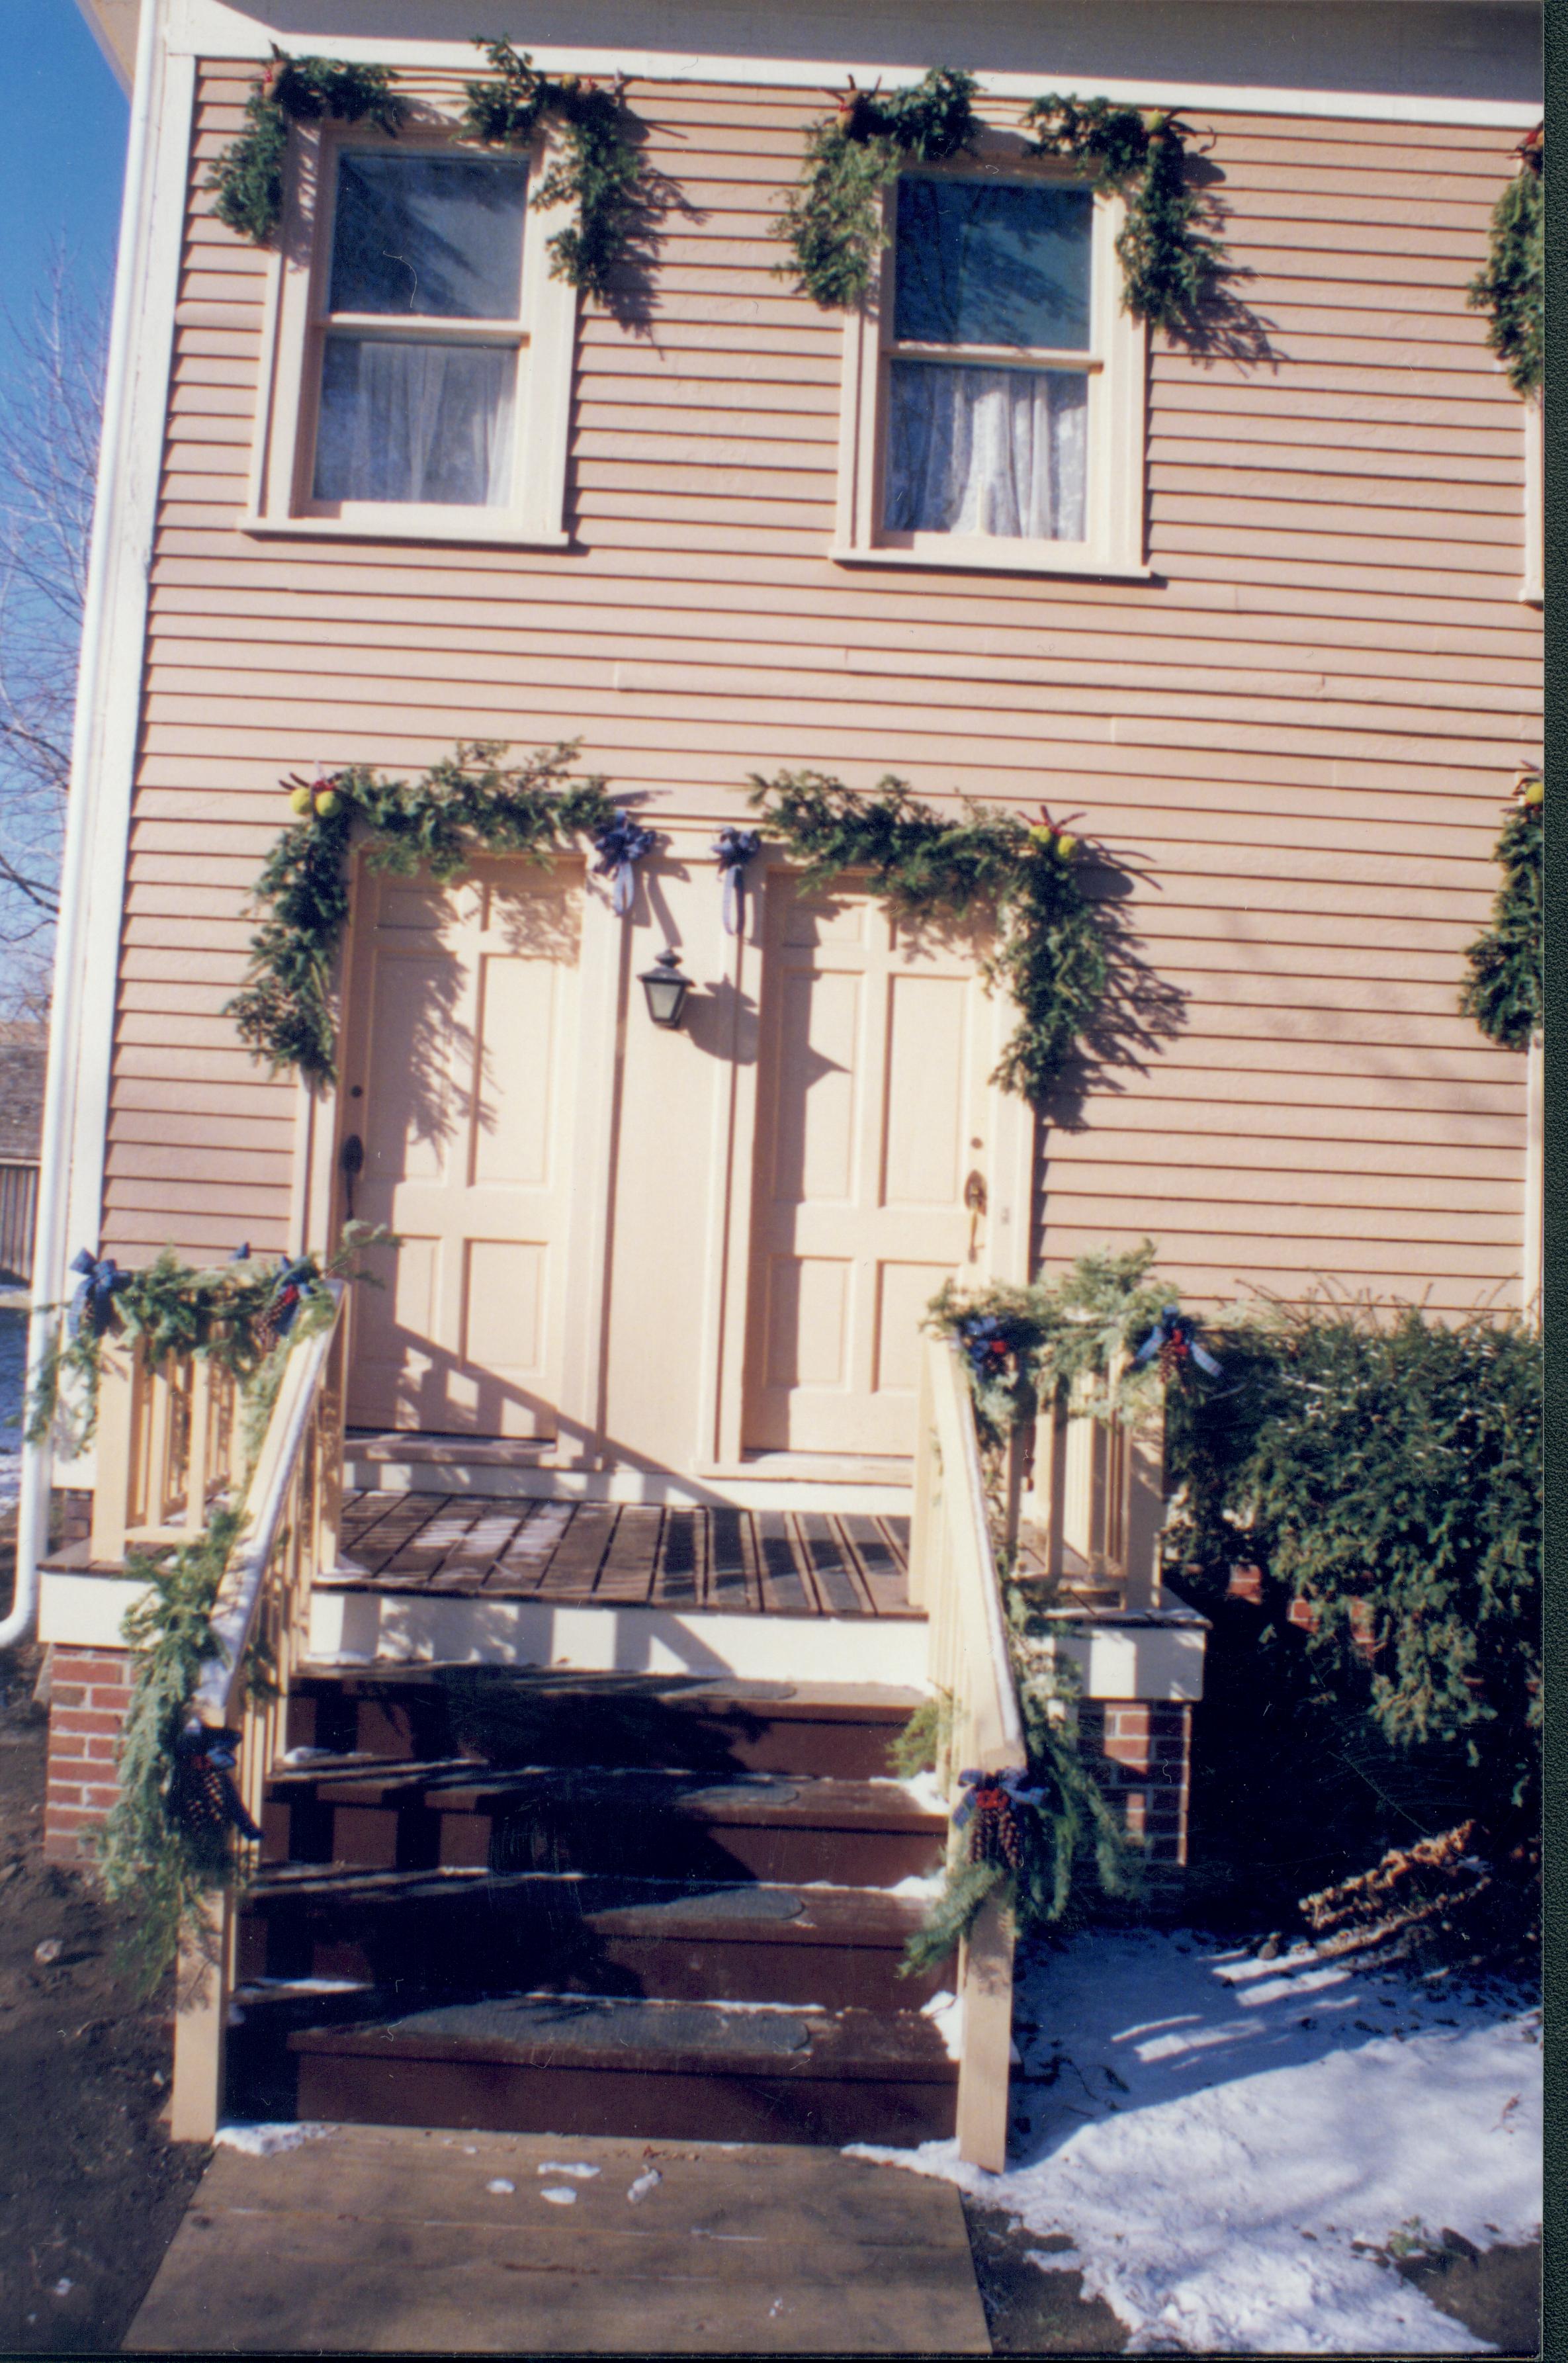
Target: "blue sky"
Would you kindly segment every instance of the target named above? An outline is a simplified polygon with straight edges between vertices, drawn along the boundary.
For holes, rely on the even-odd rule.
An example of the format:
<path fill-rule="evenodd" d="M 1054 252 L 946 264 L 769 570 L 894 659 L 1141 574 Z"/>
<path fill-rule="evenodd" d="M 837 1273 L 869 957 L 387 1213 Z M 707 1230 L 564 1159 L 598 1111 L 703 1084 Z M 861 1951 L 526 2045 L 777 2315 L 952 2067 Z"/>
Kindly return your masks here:
<path fill-rule="evenodd" d="M 6 69 L 0 79 L 0 312 L 25 318 L 55 241 L 63 240 L 83 273 L 107 288 L 112 272 L 121 197 L 128 106 L 73 0 L 0 0 Z"/>

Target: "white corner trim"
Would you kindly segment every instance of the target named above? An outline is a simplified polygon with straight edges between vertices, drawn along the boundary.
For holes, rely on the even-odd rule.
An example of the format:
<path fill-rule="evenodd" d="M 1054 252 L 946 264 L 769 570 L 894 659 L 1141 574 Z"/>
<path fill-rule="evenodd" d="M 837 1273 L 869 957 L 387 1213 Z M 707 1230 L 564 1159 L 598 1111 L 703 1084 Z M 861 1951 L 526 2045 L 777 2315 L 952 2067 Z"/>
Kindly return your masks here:
<path fill-rule="evenodd" d="M 149 142 L 142 187 L 127 193 L 126 231 L 117 270 L 117 298 L 127 309 L 124 373 L 114 412 L 107 412 L 93 561 L 101 577 L 101 599 L 84 634 L 80 693 L 84 729 L 72 771 L 72 817 L 83 830 L 80 975 L 65 1054 L 73 1068 L 65 1229 L 58 1263 L 38 1271 L 34 1291 L 42 1301 L 60 1295 L 69 1256 L 98 1242 L 127 844 L 138 748 L 149 582 L 182 255 L 194 83 L 193 61 L 181 57 L 154 59 Z M 45 1171 L 39 1183 L 45 1193 L 66 1178 Z"/>
<path fill-rule="evenodd" d="M 979 72 L 981 95 L 1027 101 L 1054 87 L 1092 92 L 1119 103 L 1352 120 L 1384 121 L 1528 130 L 1540 118 L 1541 102 L 1430 97 L 1376 91 L 1324 91 L 1280 86 L 1102 76 L 1045 65 L 1036 71 Z M 851 72 L 862 88 L 878 81 L 894 87 L 919 78 L 917 66 L 852 54 L 815 60 L 599 46 L 586 40 L 564 45 L 525 41 L 536 66 L 549 73 L 624 74 L 635 80 L 811 90 L 840 89 Z M 476 52 L 470 41 L 352 35 L 331 27 L 332 0 L 323 0 L 321 29 L 289 35 L 280 45 L 301 56 L 324 50 L 349 62 L 380 62 L 414 70 L 476 72 Z M 200 57 L 260 61 L 270 55 L 275 28 L 223 0 L 170 0 L 170 44 L 178 51 Z"/>

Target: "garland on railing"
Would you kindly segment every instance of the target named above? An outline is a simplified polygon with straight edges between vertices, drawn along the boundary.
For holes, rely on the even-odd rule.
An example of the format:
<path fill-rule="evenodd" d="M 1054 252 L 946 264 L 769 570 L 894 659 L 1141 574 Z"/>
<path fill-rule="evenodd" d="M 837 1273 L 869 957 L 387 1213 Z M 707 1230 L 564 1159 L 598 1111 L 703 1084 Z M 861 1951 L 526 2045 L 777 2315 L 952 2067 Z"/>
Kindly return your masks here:
<path fill-rule="evenodd" d="M 982 1447 L 993 1447 L 1035 1415 L 1041 1403 L 1083 1376 L 1095 1382 L 1082 1404 L 1089 1415 L 1139 1426 L 1154 1406 L 1167 1369 L 1141 1354 L 1172 1308 L 1172 1288 L 1154 1275 L 1156 1249 L 1147 1238 L 1135 1249 L 1085 1254 L 1056 1279 L 1022 1286 L 991 1282 L 977 1290 L 946 1281 L 928 1306 L 923 1326 L 955 1340 L 963 1354 Z"/>
<path fill-rule="evenodd" d="M 460 121 L 464 137 L 488 146 L 526 147 L 547 119 L 560 127 L 566 153 L 549 166 L 532 202 L 542 209 L 568 202 L 576 207 L 576 220 L 548 239 L 553 274 L 604 301 L 614 272 L 626 260 L 643 211 L 642 160 L 623 95 L 624 77 L 608 88 L 576 74 L 557 78 L 536 72 L 527 52 L 519 55 L 505 39 L 480 43 L 497 79 L 474 81 L 465 85 L 468 103 Z"/>
<path fill-rule="evenodd" d="M 568 779 L 576 744 L 540 750 L 513 766 L 502 767 L 506 747 L 493 741 L 463 744 L 414 782 L 389 782 L 366 766 L 353 766 L 311 782 L 293 779 L 291 802 L 298 817 L 273 846 L 253 892 L 253 905 L 265 919 L 253 942 L 245 986 L 226 1007 L 243 1038 L 277 1071 L 292 1067 L 309 1080 L 329 1082 L 335 1075 L 335 1033 L 331 1005 L 332 968 L 349 910 L 347 852 L 356 821 L 368 831 L 370 867 L 408 875 L 424 866 L 442 883 L 460 876 L 479 850 L 521 854 L 544 862 L 578 835 L 597 836 L 622 819 L 599 778 Z"/>
<path fill-rule="evenodd" d="M 1521 783 L 1518 804 L 1507 821 L 1496 846 L 1496 858 L 1504 873 L 1487 928 L 1464 954 L 1471 972 L 1461 994 L 1460 1006 L 1492 1041 L 1514 1049 L 1524 1048 L 1543 1020 L 1544 806 L 1542 780 L 1531 773 Z"/>
<path fill-rule="evenodd" d="M 1529 134 L 1518 149 L 1519 171 L 1500 194 L 1492 214 L 1487 262 L 1467 286 L 1469 305 L 1491 313 L 1487 342 L 1504 364 L 1511 383 L 1520 394 L 1536 394 L 1541 386 L 1544 359 L 1544 126 Z"/>
<path fill-rule="evenodd" d="M 800 182 L 772 227 L 791 249 L 793 261 L 777 267 L 824 308 L 850 309 L 863 300 L 870 286 L 874 258 L 885 239 L 880 212 L 881 195 L 905 162 L 944 161 L 970 146 L 985 128 L 969 103 L 977 85 L 968 73 L 934 68 L 919 84 L 895 93 L 859 92 L 852 80 L 834 114 L 812 125 L 807 133 L 806 158 Z"/>
<path fill-rule="evenodd" d="M 993 1896 L 1010 1911 L 1021 1937 L 1060 1924 L 1078 1907 L 1087 1878 L 1105 1896 L 1128 1897 L 1138 1892 L 1140 1866 L 1137 1848 L 1113 1811 L 1082 1749 L 1074 1705 L 1060 1674 L 1016 1664 L 1029 1769 L 996 1774 L 966 1769 L 956 1778 L 967 1793 L 953 1817 L 955 1827 L 966 1832 L 966 1844 L 949 1858 L 941 1892 L 933 1899 L 922 1925 L 906 1942 L 902 1975 L 936 1967 L 969 1934 L 983 1904 Z M 919 1750 L 912 1743 L 923 1709 L 917 1710 L 894 1761 L 904 1775 L 936 1765 L 935 1735 Z M 1018 1611 L 1010 1600 L 1009 1619 L 1015 1662 L 1018 1659 Z"/>
<path fill-rule="evenodd" d="M 83 1277 L 71 1306 L 42 1306 L 51 1324 L 29 1396 L 26 1438 L 39 1446 L 54 1432 L 68 1455 L 79 1453 L 91 1441 L 96 1426 L 105 1339 L 115 1331 L 143 1341 L 147 1366 L 155 1372 L 171 1360 L 199 1356 L 237 1381 L 248 1406 L 264 1382 L 281 1343 L 309 1334 L 329 1315 L 331 1300 L 323 1284 L 330 1277 L 369 1278 L 357 1260 L 369 1247 L 391 1243 L 391 1233 L 362 1222 L 346 1225 L 337 1252 L 324 1264 L 311 1257 L 253 1264 L 248 1245 L 225 1265 L 200 1269 L 182 1265 L 169 1248 L 149 1266 L 129 1270 L 83 1250 L 71 1267 Z M 62 1384 L 69 1379 L 73 1403 L 62 1402 Z"/>
<path fill-rule="evenodd" d="M 258 245 L 271 242 L 282 216 L 284 170 L 289 124 L 328 117 L 353 123 L 364 120 L 394 136 L 408 117 L 408 104 L 391 90 L 391 71 L 379 65 L 354 65 L 315 57 L 292 59 L 274 50 L 273 59 L 246 102 L 247 128 L 216 160 L 204 186 L 216 196 L 215 215 L 227 226 Z"/>
<path fill-rule="evenodd" d="M 888 241 L 880 199 L 905 163 L 944 161 L 973 147 L 986 127 L 971 104 L 977 83 L 969 74 L 936 68 L 912 87 L 887 94 L 858 91 L 852 80 L 834 114 L 810 127 L 801 176 L 773 227 L 791 250 L 791 261 L 778 267 L 824 308 L 850 309 L 866 299 L 878 247 Z M 1186 329 L 1216 291 L 1228 265 L 1220 240 L 1198 227 L 1202 200 L 1187 186 L 1186 158 L 1190 128 L 1171 113 L 1112 106 L 1105 98 L 1077 99 L 1052 94 L 1032 104 L 1022 120 L 1036 135 L 1024 152 L 1069 160 L 1091 183 L 1115 189 L 1127 202 L 1127 219 L 1117 239 L 1127 310 L 1175 334 Z"/>
<path fill-rule="evenodd" d="M 1048 816 L 1034 827 L 1014 814 L 965 801 L 961 816 L 946 815 L 914 797 L 903 782 L 887 776 L 873 793 L 862 793 L 823 773 L 801 770 L 766 781 L 754 773 L 751 804 L 761 808 L 767 834 L 785 841 L 804 864 L 801 883 L 809 890 L 823 888 L 851 870 L 869 871 L 872 890 L 902 915 L 965 915 L 977 908 L 995 914 L 999 940 L 983 972 L 1010 991 L 1020 1018 L 993 1079 L 1010 1092 L 1037 1103 L 1044 1098 L 1105 998 L 1110 978 L 1107 955 L 1091 903 L 1079 881 L 1079 841 Z"/>
<path fill-rule="evenodd" d="M 123 1962 L 144 1994 L 153 1988 L 175 1956 L 183 1934 L 210 1944 L 214 1934 L 204 1917 L 204 1896 L 235 1876 L 229 1828 L 255 1836 L 227 1777 L 226 1749 L 187 1733 L 191 1703 L 204 1668 L 218 1653 L 210 1619 L 242 1521 L 237 1509 L 215 1510 L 200 1537 L 162 1555 L 131 1552 L 125 1572 L 148 1587 L 143 1598 L 127 1613 L 122 1630 L 134 1653 L 130 1700 L 119 1744 L 116 1801 L 91 1842 L 105 1894 L 133 1914 L 122 1947 Z"/>

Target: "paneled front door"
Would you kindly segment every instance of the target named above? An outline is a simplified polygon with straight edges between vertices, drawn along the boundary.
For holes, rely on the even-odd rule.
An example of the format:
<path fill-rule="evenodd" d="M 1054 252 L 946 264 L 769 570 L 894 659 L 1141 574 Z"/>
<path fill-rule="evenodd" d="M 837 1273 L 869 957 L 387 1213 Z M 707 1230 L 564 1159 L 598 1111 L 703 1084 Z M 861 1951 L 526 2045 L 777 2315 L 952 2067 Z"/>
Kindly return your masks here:
<path fill-rule="evenodd" d="M 994 1062 L 992 1016 L 977 974 L 977 947 L 966 936 L 893 922 L 880 904 L 861 894 L 801 897 L 788 873 L 774 873 L 767 891 L 743 1447 L 750 1450 L 902 1458 L 911 1452 L 921 1315 L 944 1277 L 984 1272 L 989 1069 Z"/>
<path fill-rule="evenodd" d="M 359 1135 L 365 1155 L 354 1212 L 399 1234 L 396 1256 L 374 1261 L 387 1286 L 356 1289 L 348 1416 L 357 1426 L 525 1438 L 555 1436 L 561 1388 L 571 1092 L 575 1062 L 582 890 L 580 871 L 492 860 L 446 890 L 419 880 L 366 875 L 361 894 L 369 923 L 356 926 L 343 1133 Z"/>

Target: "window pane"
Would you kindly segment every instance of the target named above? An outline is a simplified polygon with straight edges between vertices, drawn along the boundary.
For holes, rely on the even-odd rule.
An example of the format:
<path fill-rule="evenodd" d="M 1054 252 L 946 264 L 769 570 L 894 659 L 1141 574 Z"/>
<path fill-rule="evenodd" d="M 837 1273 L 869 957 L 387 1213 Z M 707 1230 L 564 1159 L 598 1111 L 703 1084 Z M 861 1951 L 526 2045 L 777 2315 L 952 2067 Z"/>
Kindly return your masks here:
<path fill-rule="evenodd" d="M 892 363 L 884 523 L 888 529 L 1074 541 L 1086 538 L 1088 381 L 1079 372 L 987 368 L 900 361 Z"/>
<path fill-rule="evenodd" d="M 895 335 L 901 341 L 1087 349 L 1088 346 L 1092 198 L 1084 189 L 907 175 L 898 183 Z"/>
<path fill-rule="evenodd" d="M 333 311 L 484 318 L 514 318 L 519 307 L 527 167 L 525 161 L 452 156 L 407 156 L 348 152 L 339 157 L 329 306 Z"/>
<path fill-rule="evenodd" d="M 314 494 L 323 500 L 499 505 L 509 499 L 515 350 L 491 347 L 333 337 L 325 349 Z"/>

